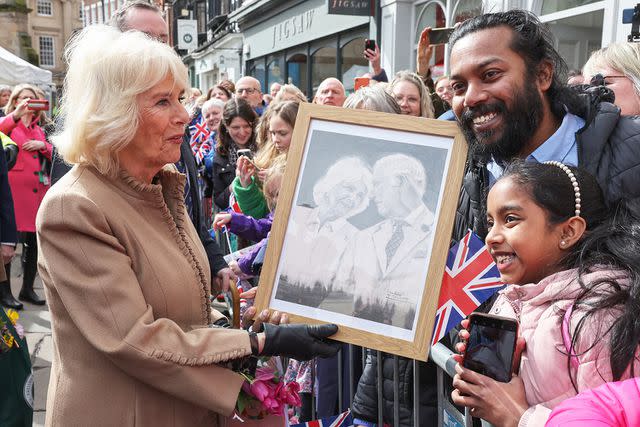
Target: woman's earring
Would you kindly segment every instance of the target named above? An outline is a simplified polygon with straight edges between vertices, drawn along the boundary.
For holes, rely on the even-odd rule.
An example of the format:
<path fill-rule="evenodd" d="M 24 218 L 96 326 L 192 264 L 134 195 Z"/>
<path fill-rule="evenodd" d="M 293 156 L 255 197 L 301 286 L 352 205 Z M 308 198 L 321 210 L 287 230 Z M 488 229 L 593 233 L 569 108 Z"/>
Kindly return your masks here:
<path fill-rule="evenodd" d="M 566 245 L 566 243 L 563 239 L 560 243 L 560 245 L 563 249 Z"/>

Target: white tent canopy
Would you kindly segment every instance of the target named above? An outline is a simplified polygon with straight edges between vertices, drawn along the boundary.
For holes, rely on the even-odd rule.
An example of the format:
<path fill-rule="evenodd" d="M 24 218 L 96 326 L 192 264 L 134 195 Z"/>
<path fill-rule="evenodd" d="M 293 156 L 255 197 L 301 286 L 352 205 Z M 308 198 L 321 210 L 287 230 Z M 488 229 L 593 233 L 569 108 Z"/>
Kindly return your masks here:
<path fill-rule="evenodd" d="M 52 86 L 52 75 L 51 71 L 42 69 L 33 65 L 5 49 L 0 46 L 0 84 L 4 84 L 12 86 L 23 83 L 29 83 L 44 88 Z"/>

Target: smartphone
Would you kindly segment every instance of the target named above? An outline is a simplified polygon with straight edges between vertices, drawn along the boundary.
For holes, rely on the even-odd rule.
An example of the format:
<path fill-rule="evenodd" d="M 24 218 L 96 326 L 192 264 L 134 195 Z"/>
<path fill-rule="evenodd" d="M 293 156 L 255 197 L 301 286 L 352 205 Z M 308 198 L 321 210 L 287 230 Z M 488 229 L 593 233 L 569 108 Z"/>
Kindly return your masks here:
<path fill-rule="evenodd" d="M 250 149 L 239 149 L 241 150 L 237 150 L 238 157 L 242 156 L 246 158 L 254 167 L 257 171 L 261 171 L 261 168 L 257 167 L 253 160 L 253 154 Z"/>
<path fill-rule="evenodd" d="M 518 322 L 514 319 L 482 313 L 472 313 L 469 317 L 469 332 L 470 336 L 467 342 L 463 362 L 464 367 L 492 378 L 501 382 L 510 382 L 512 375 L 512 366 L 518 330 Z"/>
<path fill-rule="evenodd" d="M 375 51 L 376 49 L 376 44 L 375 40 L 367 39 L 365 41 L 365 50 L 370 50 Z"/>
<path fill-rule="evenodd" d="M 356 91 L 362 87 L 369 86 L 371 78 L 367 77 L 356 77 L 354 80 L 354 91 Z"/>
<path fill-rule="evenodd" d="M 38 111 L 45 110 L 43 111 L 49 110 L 49 101 L 46 99 L 30 99 L 27 105 L 29 110 Z"/>
<path fill-rule="evenodd" d="M 253 154 L 251 150 L 249 149 L 240 149 L 238 150 L 237 151 L 237 155 L 240 156 L 244 156 L 248 158 L 249 160 L 253 160 Z"/>
<path fill-rule="evenodd" d="M 430 45 L 435 45 L 444 44 L 448 43 L 450 36 L 454 29 L 453 27 L 447 27 L 443 28 L 436 28 L 431 30 L 429 34 Z"/>

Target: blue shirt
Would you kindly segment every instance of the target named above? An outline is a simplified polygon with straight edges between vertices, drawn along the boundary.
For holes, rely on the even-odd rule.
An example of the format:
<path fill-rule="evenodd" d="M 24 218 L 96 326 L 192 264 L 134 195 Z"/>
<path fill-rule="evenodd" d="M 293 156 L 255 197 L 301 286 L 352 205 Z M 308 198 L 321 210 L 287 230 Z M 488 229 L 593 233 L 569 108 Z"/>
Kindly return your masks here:
<path fill-rule="evenodd" d="M 567 112 L 564 117 L 560 126 L 548 139 L 529 155 L 525 160 L 541 163 L 548 161 L 559 161 L 567 165 L 578 166 L 578 155 L 575 134 L 584 127 L 585 122 L 582 118 Z M 487 163 L 487 168 L 489 172 L 489 181 L 491 186 L 502 174 L 504 170 L 493 160 Z"/>

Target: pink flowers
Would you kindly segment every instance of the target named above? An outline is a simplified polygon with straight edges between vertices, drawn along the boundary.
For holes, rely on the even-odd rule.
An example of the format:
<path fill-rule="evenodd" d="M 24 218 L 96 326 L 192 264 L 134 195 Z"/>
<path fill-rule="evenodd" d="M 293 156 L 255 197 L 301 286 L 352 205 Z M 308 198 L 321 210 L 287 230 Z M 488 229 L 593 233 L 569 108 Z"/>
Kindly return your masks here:
<path fill-rule="evenodd" d="M 264 362 L 256 370 L 254 379 L 243 373 L 247 380 L 242 387 L 242 391 L 237 404 L 237 410 L 240 415 L 247 415 L 253 418 L 261 418 L 268 414 L 273 415 L 284 415 L 284 409 L 285 405 L 297 407 L 301 405 L 299 393 L 300 388 L 298 383 L 295 382 L 285 383 L 270 365 Z"/>

